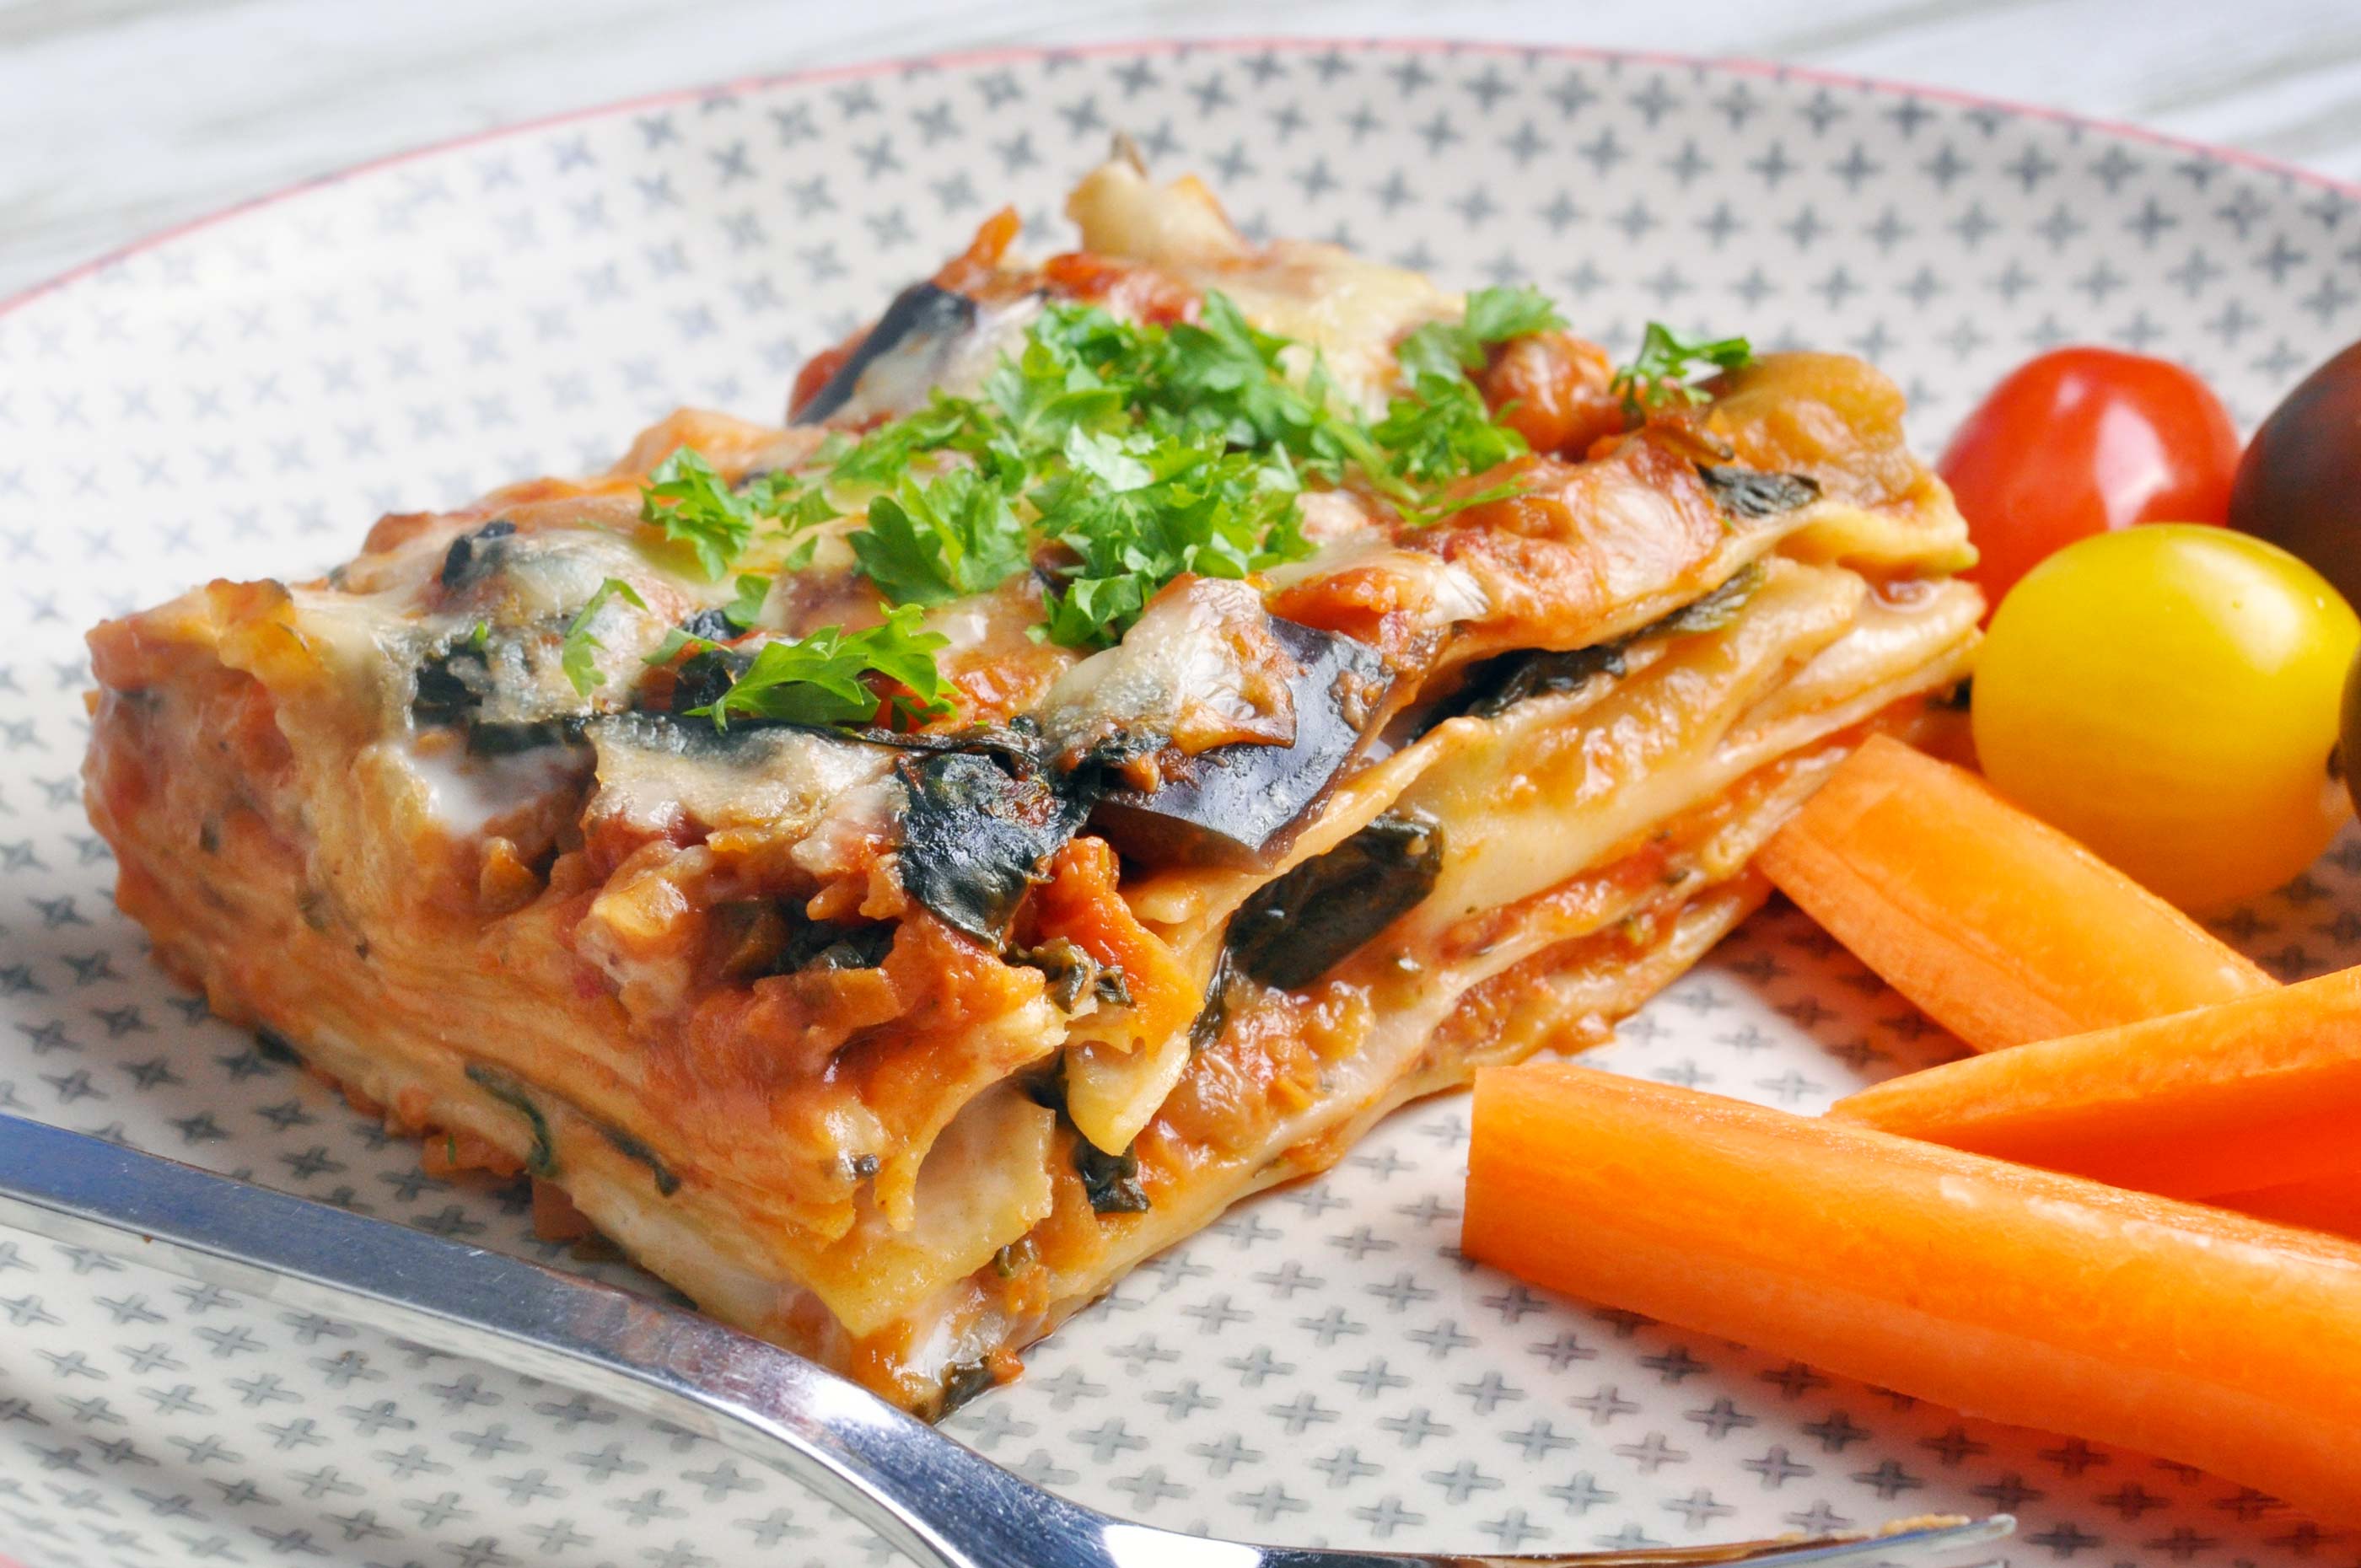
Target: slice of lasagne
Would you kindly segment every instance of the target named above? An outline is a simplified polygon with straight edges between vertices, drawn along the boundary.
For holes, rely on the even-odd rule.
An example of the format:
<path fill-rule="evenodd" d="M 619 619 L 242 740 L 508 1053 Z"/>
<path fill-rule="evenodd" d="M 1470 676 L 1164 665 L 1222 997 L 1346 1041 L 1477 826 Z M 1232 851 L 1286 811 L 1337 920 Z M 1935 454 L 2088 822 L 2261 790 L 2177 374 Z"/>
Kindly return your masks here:
<path fill-rule="evenodd" d="M 1752 851 L 1864 734 L 1926 724 L 1963 676 L 1980 614 L 1963 526 L 1944 488 L 1903 445 L 1900 394 L 1855 359 L 1685 342 L 1659 329 L 1620 371 L 1529 289 L 1453 294 L 1322 244 L 1246 242 L 1193 180 L 1159 187 L 1119 156 L 1072 194 L 1082 247 L 1031 265 L 1010 258 L 1012 215 L 799 377 L 783 428 L 685 411 L 643 434 L 607 474 L 516 485 L 455 512 L 385 517 L 352 562 L 310 584 L 218 581 L 91 633 L 98 682 L 87 799 L 120 861 L 119 902 L 223 1016 L 269 1030 L 446 1165 L 520 1170 L 708 1311 L 934 1412 L 1010 1372 L 1014 1352 L 1248 1193 L 1329 1166 L 1374 1119 L 1490 1061 L 1597 1042 L 1760 903 Z"/>

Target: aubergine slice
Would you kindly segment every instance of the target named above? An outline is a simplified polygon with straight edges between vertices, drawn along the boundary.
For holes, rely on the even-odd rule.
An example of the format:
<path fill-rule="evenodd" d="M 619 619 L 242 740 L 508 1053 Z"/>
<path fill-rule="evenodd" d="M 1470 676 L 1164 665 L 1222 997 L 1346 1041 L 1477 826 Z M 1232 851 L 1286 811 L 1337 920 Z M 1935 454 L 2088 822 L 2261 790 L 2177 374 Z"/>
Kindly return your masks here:
<path fill-rule="evenodd" d="M 1296 718 L 1296 740 L 1288 746 L 1244 742 L 1221 746 L 1170 762 L 1154 792 L 1114 786 L 1100 795 L 1090 825 L 1125 854 L 1148 864 L 1264 865 L 1280 856 L 1363 746 L 1385 714 L 1393 675 L 1378 651 L 1350 637 L 1274 618 L 1270 629 L 1301 672 L 1289 680 Z"/>
<path fill-rule="evenodd" d="M 791 411 L 791 424 L 818 424 L 842 411 L 863 390 L 864 378 L 875 378 L 869 400 L 889 408 L 904 407 L 915 389 L 917 401 L 924 401 L 924 389 L 939 380 L 941 367 L 960 341 L 975 329 L 980 313 L 977 301 L 924 280 L 901 291 L 842 365 L 803 406 Z"/>

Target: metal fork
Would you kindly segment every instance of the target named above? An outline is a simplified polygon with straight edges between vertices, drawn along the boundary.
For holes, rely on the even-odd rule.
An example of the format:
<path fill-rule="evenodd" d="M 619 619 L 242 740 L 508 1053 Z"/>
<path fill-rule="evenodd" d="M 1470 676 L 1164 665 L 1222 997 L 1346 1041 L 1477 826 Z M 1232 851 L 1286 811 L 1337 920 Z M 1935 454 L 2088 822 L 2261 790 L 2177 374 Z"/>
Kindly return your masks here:
<path fill-rule="evenodd" d="M 1263 1547 L 1213 1541 L 1126 1522 L 1049 1494 L 851 1384 L 789 1353 L 694 1313 L 520 1260 L 245 1183 L 46 1124 L 0 1115 L 0 1223 L 71 1245 L 88 1245 L 300 1310 L 347 1316 L 436 1349 L 478 1357 L 675 1422 L 790 1475 L 849 1511 L 918 1563 L 946 1568 L 1539 1568 L 1573 1565 L 1915 1563 L 2007 1535 L 2010 1519 L 1922 1520 L 1883 1535 L 1566 1555 L 1416 1555 Z"/>

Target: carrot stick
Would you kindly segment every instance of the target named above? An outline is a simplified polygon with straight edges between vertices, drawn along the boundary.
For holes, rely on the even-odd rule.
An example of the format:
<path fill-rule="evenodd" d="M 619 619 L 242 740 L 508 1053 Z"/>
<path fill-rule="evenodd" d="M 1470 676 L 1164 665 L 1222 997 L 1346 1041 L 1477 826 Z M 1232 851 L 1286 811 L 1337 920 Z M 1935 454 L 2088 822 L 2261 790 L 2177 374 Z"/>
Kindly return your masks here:
<path fill-rule="evenodd" d="M 2214 1204 L 2279 1223 L 2352 1238 L 2361 1238 L 2361 1169 L 2348 1169 L 2315 1179 L 2220 1195 L 2209 1200 Z"/>
<path fill-rule="evenodd" d="M 1874 1085 L 1838 1102 L 1829 1114 L 1887 1132 L 2165 1195 L 2195 1199 L 2331 1175 L 2356 1166 L 2355 1129 L 2361 1126 L 2361 970 L 2350 970 L 2214 1006 L 1957 1061 Z"/>
<path fill-rule="evenodd" d="M 2129 1445 L 2262 1487 L 2334 1522 L 2361 1519 L 2361 1245 L 1884 1135 L 1560 1063 L 1483 1069 L 1477 1080 L 1463 1249 L 1542 1284 L 1995 1419 Z"/>
<path fill-rule="evenodd" d="M 1979 778 L 1878 735 L 1859 749 L 1756 857 L 1770 880 L 1891 985 L 1972 1047 L 1984 1051 L 2133 1022 L 2269 990 L 2272 979 L 2178 911 L 2066 837 L 2004 801 Z"/>

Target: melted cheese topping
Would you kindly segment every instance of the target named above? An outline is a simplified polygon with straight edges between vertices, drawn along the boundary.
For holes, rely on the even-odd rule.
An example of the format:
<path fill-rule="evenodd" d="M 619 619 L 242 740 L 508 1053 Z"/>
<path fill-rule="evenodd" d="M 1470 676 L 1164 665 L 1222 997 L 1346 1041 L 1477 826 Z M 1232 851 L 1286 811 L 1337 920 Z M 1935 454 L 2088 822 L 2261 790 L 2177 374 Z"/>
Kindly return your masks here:
<path fill-rule="evenodd" d="M 618 820 L 649 835 L 665 834 L 685 824 L 704 830 L 758 828 L 793 841 L 820 831 L 827 818 L 851 817 L 853 825 L 877 821 L 879 797 L 870 786 L 891 785 L 885 800 L 899 801 L 899 786 L 889 780 L 894 752 L 884 747 L 840 740 L 809 729 L 741 729 L 727 736 L 645 716 L 623 715 L 595 721 L 586 732 L 596 751 L 598 789 L 586 806 L 588 817 Z"/>
<path fill-rule="evenodd" d="M 1050 687 L 1034 714 L 1054 753 L 1076 760 L 1103 741 L 1126 734 L 1168 737 L 1184 753 L 1194 754 L 1217 744 L 1249 743 L 1286 746 L 1295 740 L 1295 713 L 1287 678 L 1295 667 L 1271 632 L 1261 593 L 1246 583 L 1192 576 L 1179 578 L 1155 598 L 1120 643 L 1075 663 Z"/>

